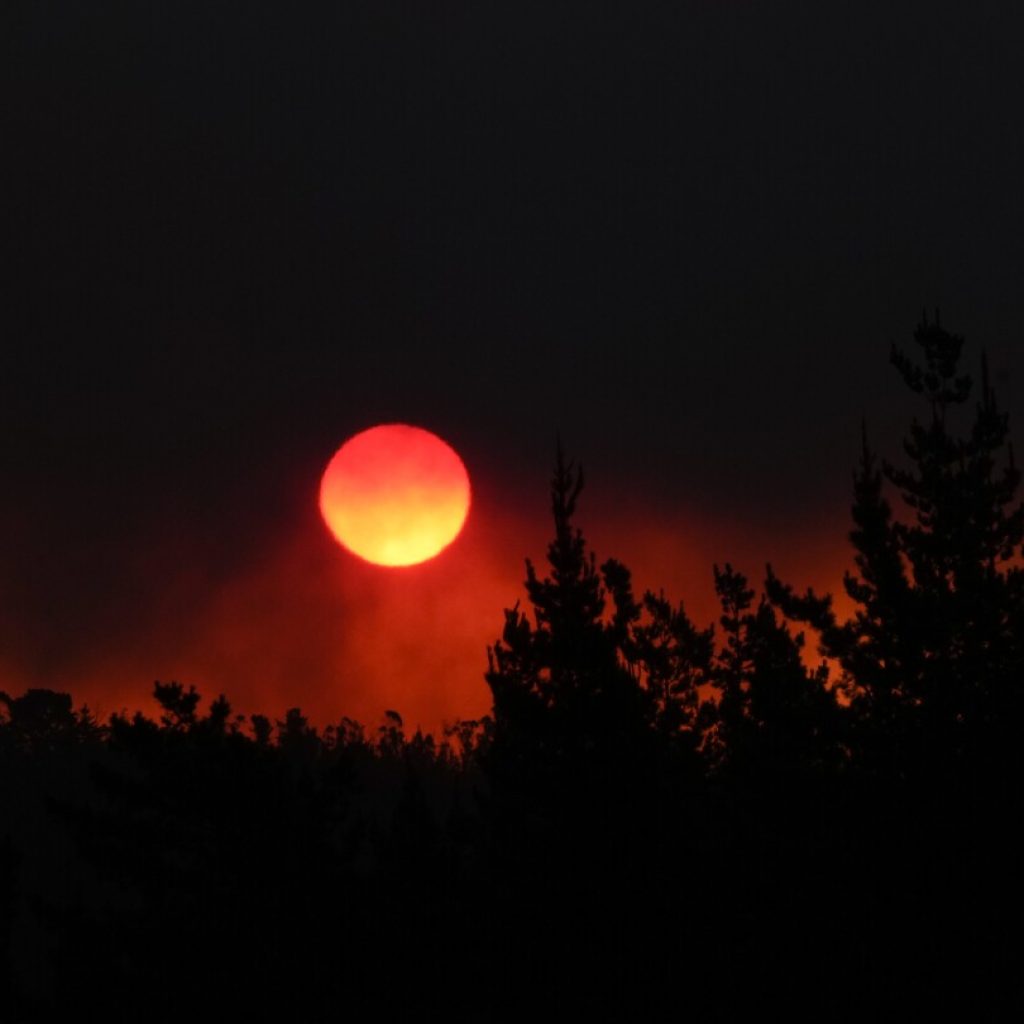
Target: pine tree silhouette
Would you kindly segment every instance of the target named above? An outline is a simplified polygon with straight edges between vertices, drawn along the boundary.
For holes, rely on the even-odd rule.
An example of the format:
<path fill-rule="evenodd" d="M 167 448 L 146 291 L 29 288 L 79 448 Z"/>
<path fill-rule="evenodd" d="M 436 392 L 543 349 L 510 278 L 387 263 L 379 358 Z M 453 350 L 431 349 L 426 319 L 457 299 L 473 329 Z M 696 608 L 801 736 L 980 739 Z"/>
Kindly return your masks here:
<path fill-rule="evenodd" d="M 683 604 L 674 605 L 661 593 L 657 594 L 647 591 L 629 624 L 622 646 L 631 671 L 647 692 L 651 705 L 653 727 L 674 753 L 682 755 L 692 771 L 700 771 L 699 756 L 703 754 L 706 737 L 714 718 L 710 694 L 713 678 L 714 626 L 698 629 L 688 615 Z M 606 566 L 606 578 L 611 588 L 629 585 L 628 569 L 613 563 Z M 625 577 L 621 585 L 616 577 L 621 575 Z"/>
<path fill-rule="evenodd" d="M 845 575 L 845 589 L 859 607 L 851 620 L 838 622 L 829 597 L 808 592 L 799 598 L 768 571 L 767 591 L 789 616 L 806 621 L 821 631 L 823 653 L 839 661 L 858 721 L 860 753 L 879 771 L 892 775 L 926 774 L 993 760 L 1014 747 L 999 738 L 1021 712 L 1024 669 L 1021 635 L 1024 573 L 1016 563 L 1024 533 L 1024 509 L 1015 499 L 1019 477 L 1008 442 L 1008 417 L 998 409 L 983 358 L 981 392 L 970 431 L 963 437 L 954 432 L 955 413 L 970 397 L 971 380 L 957 371 L 964 339 L 924 316 L 913 337 L 924 359 L 918 364 L 894 345 L 890 358 L 910 390 L 924 398 L 930 411 L 924 422 L 914 418 L 904 445 L 909 468 L 878 462 L 864 435 L 861 460 L 854 482 L 852 540 L 857 572 Z M 887 484 L 897 489 L 905 515 L 896 515 L 885 494 Z"/>
<path fill-rule="evenodd" d="M 747 578 L 727 563 L 723 569 L 714 568 L 716 589 L 722 605 L 721 626 L 726 641 L 715 658 L 715 679 L 719 690 L 717 755 L 732 773 L 753 773 L 760 776 L 782 773 L 790 776 L 835 769 L 841 761 L 841 713 L 834 694 L 829 689 L 826 665 L 809 671 L 802 657 L 804 635 L 791 633 L 764 595 L 754 607 L 755 591 L 748 587 Z"/>
<path fill-rule="evenodd" d="M 494 726 L 487 760 L 501 774 L 512 773 L 545 789 L 557 778 L 563 781 L 601 778 L 607 783 L 641 745 L 650 720 L 650 700 L 627 665 L 622 647 L 639 613 L 622 566 L 610 561 L 599 570 L 572 518 L 583 486 L 583 472 L 566 462 L 559 445 L 551 491 L 555 536 L 548 548 L 549 575 L 541 579 L 531 561 L 526 562 L 526 588 L 533 612 L 533 621 L 516 606 L 506 611 L 502 638 L 488 651 L 489 669 L 485 678 L 492 691 Z M 605 615 L 609 594 L 614 608 L 610 620 Z"/>

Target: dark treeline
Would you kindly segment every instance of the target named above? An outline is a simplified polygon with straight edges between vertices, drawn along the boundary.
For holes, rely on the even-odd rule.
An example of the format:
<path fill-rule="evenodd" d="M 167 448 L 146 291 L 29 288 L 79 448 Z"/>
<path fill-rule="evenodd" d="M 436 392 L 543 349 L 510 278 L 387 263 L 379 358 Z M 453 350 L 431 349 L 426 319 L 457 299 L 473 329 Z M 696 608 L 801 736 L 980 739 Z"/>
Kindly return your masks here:
<path fill-rule="evenodd" d="M 741 1016 L 900 1019 L 940 1007 L 971 1019 L 1003 1019 L 1023 1009 L 1019 967 L 1024 618 L 1023 513 L 1007 427 L 983 367 L 976 382 L 961 372 L 962 339 L 924 318 L 912 354 L 894 348 L 891 360 L 920 405 L 896 465 L 877 458 L 865 433 L 852 504 L 854 567 L 843 582 L 856 610 L 848 621 L 836 615 L 831 596 L 796 590 L 767 567 L 761 591 L 731 565 L 713 567 L 722 616 L 705 627 L 662 594 L 634 592 L 628 568 L 612 559 L 599 565 L 574 521 L 583 475 L 559 453 L 551 490 L 554 533 L 544 574 L 527 562 L 527 607 L 508 610 L 485 672 L 494 712 L 482 722 L 458 722 L 440 738 L 406 734 L 395 711 L 373 732 L 348 719 L 318 731 L 294 708 L 281 720 L 235 715 L 223 696 L 204 706 L 194 688 L 156 683 L 159 721 L 135 713 L 100 722 L 62 693 L 0 694 L 0 983 L 17 1021 L 100 1014 L 121 1021 L 179 1019 L 182 1013 L 373 1015 L 387 1020 L 410 1012 L 482 1021 L 564 1013 L 605 1020 L 650 1019 L 657 1010 L 708 1021 Z"/>

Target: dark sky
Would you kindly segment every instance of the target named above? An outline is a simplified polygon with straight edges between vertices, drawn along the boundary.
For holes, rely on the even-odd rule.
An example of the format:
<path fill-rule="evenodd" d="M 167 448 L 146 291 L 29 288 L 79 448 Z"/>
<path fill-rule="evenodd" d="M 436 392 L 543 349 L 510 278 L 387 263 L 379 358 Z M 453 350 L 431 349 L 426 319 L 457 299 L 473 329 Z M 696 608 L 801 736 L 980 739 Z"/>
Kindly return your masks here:
<path fill-rule="evenodd" d="M 0 670 L 8 686 L 72 686 L 111 711 L 159 678 L 179 677 L 280 708 L 302 702 L 326 716 L 405 696 L 422 721 L 486 706 L 480 675 L 505 606 L 520 596 L 523 556 L 544 554 L 547 483 L 557 431 L 589 473 L 582 518 L 600 553 L 632 560 L 642 582 L 702 603 L 714 561 L 732 557 L 756 577 L 767 560 L 831 581 L 845 558 L 846 513 L 861 416 L 890 455 L 912 408 L 887 361 L 890 341 L 908 342 L 923 307 L 941 306 L 944 323 L 990 353 L 1003 406 L 1018 415 L 1024 366 L 1024 145 L 1021 132 L 1024 17 L 1019 3 L 533 2 L 342 0 L 320 3 L 6 1 L 0 14 L 5 282 L 1 312 Z M 335 447 L 358 428 L 395 419 L 433 428 L 464 454 L 477 497 L 461 554 L 400 584 L 346 563 L 316 522 L 317 477 Z M 433 704 L 381 682 L 415 661 L 422 675 L 402 685 L 450 694 Z M 436 639 L 446 629 L 461 637 L 445 655 Z"/>

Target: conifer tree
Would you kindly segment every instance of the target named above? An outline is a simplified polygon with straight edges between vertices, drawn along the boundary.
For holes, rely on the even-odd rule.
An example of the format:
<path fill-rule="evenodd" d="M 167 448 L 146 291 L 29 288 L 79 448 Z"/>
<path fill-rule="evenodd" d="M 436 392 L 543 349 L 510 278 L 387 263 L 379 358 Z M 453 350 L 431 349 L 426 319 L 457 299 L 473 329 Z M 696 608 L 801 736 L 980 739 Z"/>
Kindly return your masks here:
<path fill-rule="evenodd" d="M 594 554 L 587 551 L 583 536 L 572 520 L 583 484 L 582 472 L 564 459 L 560 447 L 550 493 L 555 535 L 547 550 L 550 575 L 541 578 L 531 561 L 526 562 L 526 589 L 533 613 L 533 621 L 516 606 L 506 611 L 502 638 L 488 651 L 489 669 L 485 677 L 493 696 L 494 733 L 489 754 L 490 763 L 524 776 L 551 776 L 610 771 L 612 760 L 629 759 L 641 741 L 649 720 L 648 700 L 622 657 L 622 646 L 639 613 L 622 567 L 610 561 L 598 571 Z M 605 614 L 610 592 L 614 606 L 610 621 Z"/>
<path fill-rule="evenodd" d="M 800 598 L 768 572 L 768 593 L 787 613 L 820 629 L 823 653 L 838 660 L 859 721 L 861 753 L 880 770 L 911 774 L 981 763 L 1008 750 L 1007 723 L 1020 721 L 1024 675 L 1021 634 L 1024 575 L 1018 562 L 1024 529 L 1024 508 L 1015 499 L 1020 476 L 1014 464 L 1007 415 L 998 409 L 983 358 L 982 385 L 969 432 L 955 432 L 956 412 L 968 402 L 973 382 L 957 371 L 964 340 L 925 316 L 913 336 L 923 361 L 918 363 L 894 345 L 890 359 L 910 390 L 924 399 L 929 413 L 923 421 L 914 418 L 904 445 L 907 468 L 879 462 L 865 440 L 854 487 L 852 540 L 857 572 L 847 574 L 843 583 L 858 609 L 849 621 L 838 622 L 829 598 L 809 592 Z M 885 494 L 887 483 L 901 498 L 901 514 L 896 515 Z"/>
<path fill-rule="evenodd" d="M 583 483 L 582 472 L 566 462 L 559 448 L 550 491 L 555 535 L 548 548 L 549 574 L 542 579 L 529 559 L 526 564 L 526 588 L 533 618 L 516 606 L 506 611 L 503 636 L 490 650 L 486 679 L 493 695 L 493 723 L 484 760 L 494 788 L 523 796 L 534 809 L 558 789 L 576 802 L 621 795 L 638 811 L 643 799 L 660 800 L 682 781 L 698 778 L 708 730 L 714 629 L 697 629 L 681 604 L 674 605 L 662 594 L 647 592 L 637 600 L 628 567 L 611 558 L 599 566 L 573 519 Z"/>
<path fill-rule="evenodd" d="M 714 626 L 698 629 L 688 615 L 682 603 L 674 605 L 661 593 L 646 592 L 624 646 L 628 664 L 649 695 L 653 728 L 675 753 L 681 754 L 697 767 L 697 756 L 706 754 L 706 740 L 713 721 L 710 693 L 713 681 Z"/>
<path fill-rule="evenodd" d="M 717 757 L 732 774 L 806 774 L 836 768 L 840 760 L 839 709 L 834 695 L 827 687 L 827 668 L 808 669 L 803 659 L 804 636 L 791 633 L 764 595 L 754 607 L 754 590 L 748 587 L 747 578 L 727 563 L 724 569 L 714 568 L 716 589 L 722 606 L 721 624 L 725 642 L 714 658 L 714 677 L 720 695 L 718 704 Z"/>

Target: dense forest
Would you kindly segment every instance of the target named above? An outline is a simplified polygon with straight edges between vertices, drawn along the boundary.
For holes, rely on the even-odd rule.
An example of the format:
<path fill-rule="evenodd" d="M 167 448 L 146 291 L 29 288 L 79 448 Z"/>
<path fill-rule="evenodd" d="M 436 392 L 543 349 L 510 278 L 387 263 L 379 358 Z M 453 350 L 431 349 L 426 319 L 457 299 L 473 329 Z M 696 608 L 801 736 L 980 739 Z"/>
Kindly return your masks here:
<path fill-rule="evenodd" d="M 191 1012 L 255 1015 L 314 1013 L 357 1019 L 415 1013 L 487 1021 L 550 1013 L 614 1020 L 671 1012 L 703 1021 L 745 1015 L 887 1020 L 935 1009 L 994 1020 L 1024 1009 L 1018 961 L 1024 650 L 1024 520 L 1006 413 L 1000 410 L 983 361 L 975 378 L 963 372 L 963 339 L 925 316 L 908 351 L 891 352 L 915 410 L 902 450 L 891 463 L 872 450 L 867 427 L 852 483 L 852 567 L 843 582 L 855 614 L 839 617 L 831 595 L 806 590 L 766 569 L 759 584 L 730 564 L 712 567 L 722 614 L 706 625 L 662 593 L 636 593 L 625 564 L 595 559 L 576 521 L 584 476 L 559 450 L 551 486 L 552 537 L 543 570 L 526 562 L 526 603 L 507 610 L 481 666 L 494 703 L 487 719 L 455 723 L 440 736 L 407 735 L 396 711 L 374 730 L 349 719 L 317 729 L 295 708 L 282 719 L 236 715 L 224 695 L 210 701 L 179 682 L 155 683 L 158 721 L 137 713 L 99 721 L 68 694 L 41 690 L 0 695 L 0 978 L 12 1022 L 101 1014 L 110 1020 L 171 1020 Z"/>

